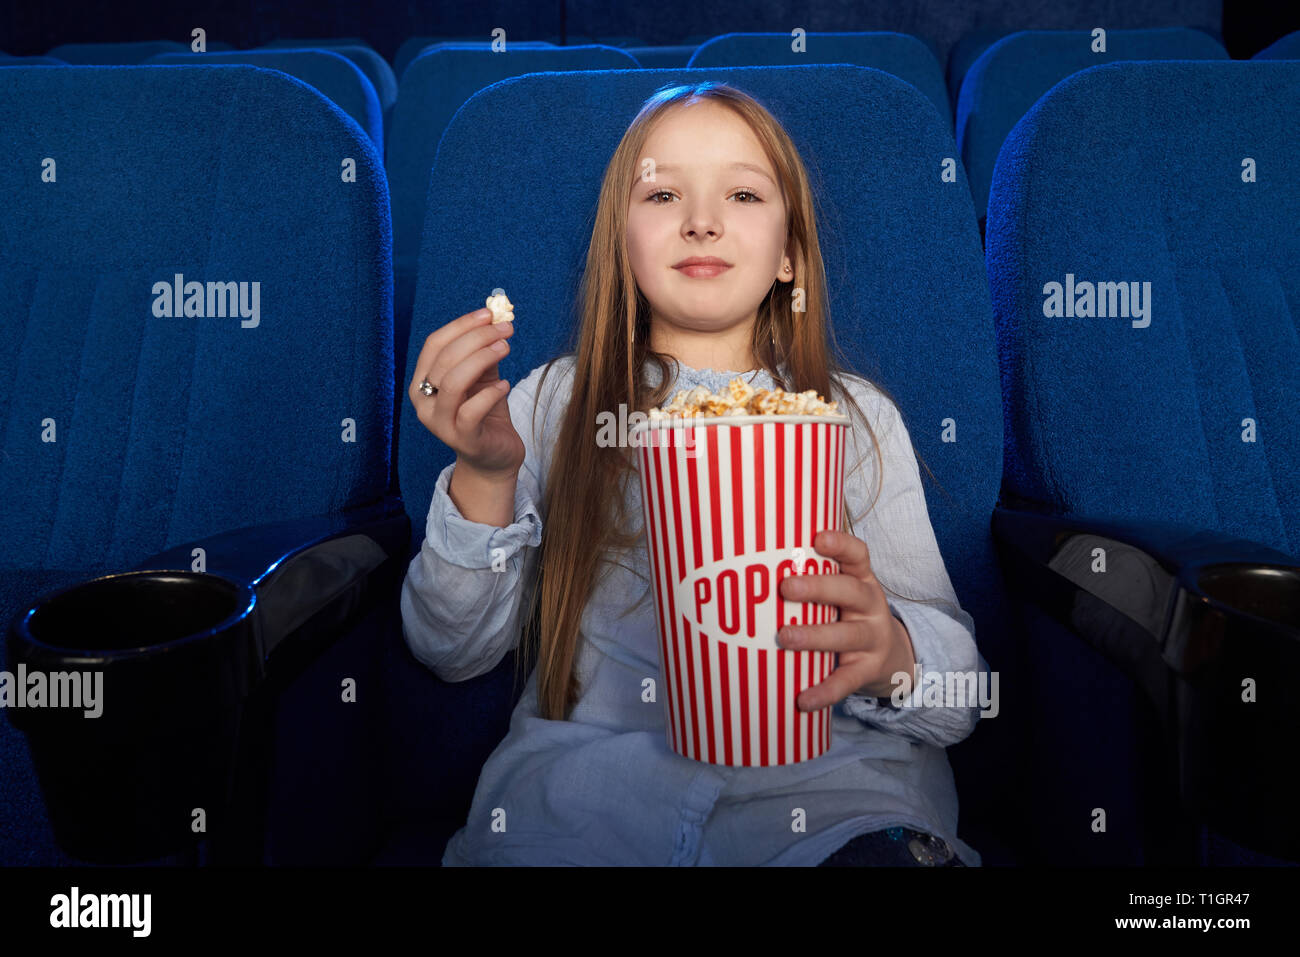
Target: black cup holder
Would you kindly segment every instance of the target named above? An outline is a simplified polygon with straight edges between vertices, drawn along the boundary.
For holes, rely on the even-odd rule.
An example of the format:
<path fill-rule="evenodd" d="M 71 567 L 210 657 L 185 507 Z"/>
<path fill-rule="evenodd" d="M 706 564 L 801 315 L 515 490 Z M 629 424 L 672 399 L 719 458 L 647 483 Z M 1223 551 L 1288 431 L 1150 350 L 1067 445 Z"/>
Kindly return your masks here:
<path fill-rule="evenodd" d="M 46 649 L 66 652 L 79 651 L 92 655 L 105 652 L 138 651 L 186 640 L 197 640 L 211 634 L 247 608 L 251 598 L 248 589 L 220 576 L 200 573 L 144 571 L 99 578 L 64 590 L 40 602 L 26 622 L 26 638 Z"/>
<path fill-rule="evenodd" d="M 1207 566 L 1200 571 L 1197 580 L 1198 587 L 1210 600 L 1235 610 L 1300 632 L 1300 568 L 1281 565 L 1260 565 L 1227 563 Z"/>
<path fill-rule="evenodd" d="M 6 709 L 9 720 L 26 734 L 55 836 L 68 854 L 86 861 L 109 864 L 136 863 L 193 851 L 204 837 L 229 836 L 242 825 L 229 810 L 243 718 L 249 698 L 265 677 L 252 587 L 216 575 L 179 571 L 138 571 L 95 579 L 42 597 L 11 623 L 8 639 L 8 670 L 42 674 L 51 689 L 57 675 L 81 674 L 80 688 L 97 687 L 98 715 L 81 707 L 27 706 Z M 206 827 L 195 829 L 195 809 L 202 809 Z"/>

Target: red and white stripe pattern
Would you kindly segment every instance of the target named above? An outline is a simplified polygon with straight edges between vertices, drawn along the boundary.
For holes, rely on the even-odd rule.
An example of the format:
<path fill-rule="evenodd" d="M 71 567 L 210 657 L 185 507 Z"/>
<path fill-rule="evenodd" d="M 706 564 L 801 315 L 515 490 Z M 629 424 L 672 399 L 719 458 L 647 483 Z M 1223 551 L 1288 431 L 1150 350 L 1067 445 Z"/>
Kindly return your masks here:
<path fill-rule="evenodd" d="M 843 462 L 847 420 L 811 416 L 799 421 L 693 424 L 646 426 L 638 441 L 644 514 L 656 602 L 668 739 L 673 751 L 692 759 L 728 766 L 773 766 L 814 759 L 830 747 L 830 707 L 806 714 L 795 706 L 798 693 L 828 677 L 836 665 L 834 652 L 787 651 L 776 646 L 774 626 L 752 637 L 742 629 L 738 637 L 706 633 L 681 585 L 695 570 L 720 562 L 739 571 L 759 560 L 769 565 L 771 585 L 759 607 L 775 623 L 779 563 L 797 556 L 797 573 L 838 572 L 839 564 L 817 556 L 812 546 L 817 531 L 840 528 L 843 494 Z M 783 602 L 784 623 L 816 624 L 838 620 L 838 607 L 820 603 Z"/>

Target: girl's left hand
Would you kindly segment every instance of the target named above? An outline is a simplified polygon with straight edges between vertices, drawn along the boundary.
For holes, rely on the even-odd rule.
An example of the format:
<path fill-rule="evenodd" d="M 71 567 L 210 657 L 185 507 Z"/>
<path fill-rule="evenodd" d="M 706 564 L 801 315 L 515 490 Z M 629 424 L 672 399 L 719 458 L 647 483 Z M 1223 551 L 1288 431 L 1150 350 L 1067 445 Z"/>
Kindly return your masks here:
<path fill-rule="evenodd" d="M 790 575 L 781 581 L 782 597 L 787 601 L 815 602 L 840 606 L 839 621 L 812 625 L 785 626 L 777 633 L 778 646 L 792 650 L 838 651 L 838 666 L 825 680 L 799 694 L 798 709 L 808 712 L 831 706 L 853 693 L 876 697 L 890 697 L 895 687 L 892 677 L 902 671 L 907 677 L 904 689 L 910 694 L 915 657 L 909 633 L 889 607 L 882 587 L 872 571 L 868 547 L 863 540 L 843 531 L 823 530 L 814 538 L 814 551 L 819 555 L 835 559 L 842 566 L 839 574 Z"/>

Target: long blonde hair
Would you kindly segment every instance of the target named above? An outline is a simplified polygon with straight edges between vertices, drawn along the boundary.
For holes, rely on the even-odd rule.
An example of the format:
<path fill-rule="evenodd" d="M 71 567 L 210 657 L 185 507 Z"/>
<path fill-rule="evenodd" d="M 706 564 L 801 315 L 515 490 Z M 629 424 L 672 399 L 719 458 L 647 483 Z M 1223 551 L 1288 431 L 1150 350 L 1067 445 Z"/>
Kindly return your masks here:
<path fill-rule="evenodd" d="M 672 357 L 650 349 L 650 307 L 634 280 L 626 243 L 628 203 L 643 146 L 657 123 L 672 108 L 706 98 L 728 107 L 748 123 L 771 161 L 788 203 L 787 243 L 792 250 L 793 282 L 776 282 L 757 309 L 751 352 L 780 387 L 792 392 L 813 389 L 857 413 L 871 440 L 880 477 L 880 446 L 872 427 L 842 380 L 851 371 L 832 354 L 838 352 L 828 320 L 827 284 L 817 236 L 814 198 L 803 162 L 785 129 L 754 98 L 727 84 L 709 82 L 664 86 L 646 101 L 620 141 L 605 171 L 578 300 L 580 311 L 572 391 L 560 428 L 546 481 L 543 535 L 518 663 L 517 679 L 526 678 L 537 661 L 539 715 L 550 720 L 566 719 L 581 693 L 574 668 L 581 619 L 607 552 L 635 547 L 643 535 L 642 516 L 627 516 L 628 482 L 640 481 L 630 449 L 597 444 L 597 416 L 623 402 L 630 412 L 664 404 L 672 385 Z M 648 360 L 659 364 L 659 385 L 649 388 L 640 374 Z M 804 311 L 793 312 L 792 294 L 802 288 Z M 853 531 L 853 519 L 845 506 L 841 527 Z M 542 373 L 539 396 L 553 367 L 554 359 Z M 790 381 L 783 380 L 780 367 L 788 366 Z M 892 402 L 887 390 L 868 382 Z"/>

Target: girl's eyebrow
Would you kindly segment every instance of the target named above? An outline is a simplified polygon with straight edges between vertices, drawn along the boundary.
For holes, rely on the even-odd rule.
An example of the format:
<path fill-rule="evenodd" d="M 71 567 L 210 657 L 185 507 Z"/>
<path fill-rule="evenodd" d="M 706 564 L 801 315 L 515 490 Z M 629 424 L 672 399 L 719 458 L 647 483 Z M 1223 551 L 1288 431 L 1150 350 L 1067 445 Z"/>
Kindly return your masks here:
<path fill-rule="evenodd" d="M 755 173 L 763 177 L 775 185 L 775 182 L 769 174 L 761 167 L 747 162 L 738 161 L 730 164 L 725 168 L 732 169 L 744 169 Z M 675 172 L 679 171 L 679 167 L 675 164 L 655 164 L 655 171 L 671 172 Z"/>

